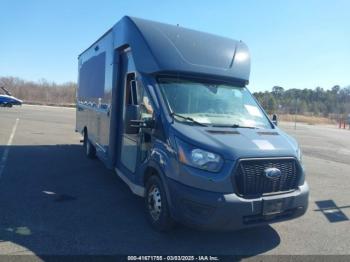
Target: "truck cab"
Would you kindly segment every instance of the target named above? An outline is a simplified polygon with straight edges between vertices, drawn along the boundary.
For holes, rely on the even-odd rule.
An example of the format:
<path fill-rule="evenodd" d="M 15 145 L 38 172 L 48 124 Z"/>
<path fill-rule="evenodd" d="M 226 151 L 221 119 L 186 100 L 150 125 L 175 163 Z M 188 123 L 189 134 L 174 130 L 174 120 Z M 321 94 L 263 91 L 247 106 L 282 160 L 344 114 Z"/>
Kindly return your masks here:
<path fill-rule="evenodd" d="M 300 148 L 294 139 L 278 128 L 277 121 L 271 121 L 262 108 L 247 88 L 250 71 L 250 55 L 247 47 L 243 42 L 184 28 L 136 18 L 125 17 L 110 30 L 79 56 L 79 81 L 77 95 L 77 123 L 76 130 L 84 135 L 84 145 L 87 156 L 92 157 L 96 155 L 124 181 L 136 195 L 144 198 L 145 213 L 151 225 L 159 231 L 169 230 L 176 221 L 202 229 L 229 230 L 261 225 L 295 218 L 304 214 L 307 210 L 309 189 L 305 177 Z"/>

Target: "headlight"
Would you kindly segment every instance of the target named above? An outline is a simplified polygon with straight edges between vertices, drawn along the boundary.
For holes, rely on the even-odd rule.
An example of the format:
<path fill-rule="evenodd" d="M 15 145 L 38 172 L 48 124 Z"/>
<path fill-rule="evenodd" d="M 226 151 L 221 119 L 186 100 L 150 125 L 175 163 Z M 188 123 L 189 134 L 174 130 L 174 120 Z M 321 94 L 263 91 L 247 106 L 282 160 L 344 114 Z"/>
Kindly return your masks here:
<path fill-rule="evenodd" d="M 221 168 L 223 164 L 223 160 L 220 155 L 211 152 L 195 147 L 177 139 L 176 140 L 178 148 L 178 154 L 180 162 L 190 166 L 205 170 L 212 172 L 218 172 Z"/>

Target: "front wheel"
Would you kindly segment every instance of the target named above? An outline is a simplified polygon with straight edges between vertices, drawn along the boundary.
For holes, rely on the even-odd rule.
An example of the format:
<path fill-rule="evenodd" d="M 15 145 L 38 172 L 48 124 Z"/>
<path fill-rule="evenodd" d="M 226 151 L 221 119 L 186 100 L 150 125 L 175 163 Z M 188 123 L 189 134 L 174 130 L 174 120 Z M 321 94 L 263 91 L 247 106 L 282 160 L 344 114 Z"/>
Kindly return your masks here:
<path fill-rule="evenodd" d="M 145 205 L 146 215 L 148 220 L 151 224 L 154 229 L 161 232 L 169 231 L 173 227 L 174 223 L 170 215 L 168 203 L 163 185 L 159 177 L 157 176 L 151 176 L 148 180 L 146 184 Z"/>

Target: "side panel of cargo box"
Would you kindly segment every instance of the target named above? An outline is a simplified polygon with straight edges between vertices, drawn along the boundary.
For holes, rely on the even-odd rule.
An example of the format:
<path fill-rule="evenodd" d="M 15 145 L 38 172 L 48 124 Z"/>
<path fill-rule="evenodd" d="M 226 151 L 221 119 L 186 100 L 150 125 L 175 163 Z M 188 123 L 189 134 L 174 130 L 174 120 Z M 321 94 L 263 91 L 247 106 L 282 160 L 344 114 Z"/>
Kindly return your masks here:
<path fill-rule="evenodd" d="M 107 166 L 110 166 L 110 131 L 112 110 L 113 72 L 114 62 L 113 41 L 113 31 L 110 31 L 102 37 L 83 53 L 79 57 L 79 72 L 77 94 L 76 130 L 82 133 L 87 132 L 89 139 L 96 148 L 96 152 L 100 159 L 106 162 Z"/>

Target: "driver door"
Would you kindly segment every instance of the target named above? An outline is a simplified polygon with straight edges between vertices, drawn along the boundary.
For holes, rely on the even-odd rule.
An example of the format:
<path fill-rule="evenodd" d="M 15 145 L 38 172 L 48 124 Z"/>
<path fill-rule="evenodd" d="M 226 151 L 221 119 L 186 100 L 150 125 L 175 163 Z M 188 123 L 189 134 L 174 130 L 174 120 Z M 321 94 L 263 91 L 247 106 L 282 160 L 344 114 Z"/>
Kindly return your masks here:
<path fill-rule="evenodd" d="M 145 120 L 153 117 L 153 108 L 150 97 L 140 81 L 138 81 L 137 76 L 134 70 L 131 52 L 121 54 L 126 69 L 123 84 L 123 91 L 122 114 L 120 126 L 121 127 L 121 131 L 119 139 L 119 156 L 117 159 L 117 168 L 130 178 L 132 178 L 141 162 L 147 157 L 151 144 L 151 131 L 146 128 L 140 128 L 135 126 L 138 125 L 130 121 L 133 120 Z"/>

